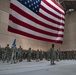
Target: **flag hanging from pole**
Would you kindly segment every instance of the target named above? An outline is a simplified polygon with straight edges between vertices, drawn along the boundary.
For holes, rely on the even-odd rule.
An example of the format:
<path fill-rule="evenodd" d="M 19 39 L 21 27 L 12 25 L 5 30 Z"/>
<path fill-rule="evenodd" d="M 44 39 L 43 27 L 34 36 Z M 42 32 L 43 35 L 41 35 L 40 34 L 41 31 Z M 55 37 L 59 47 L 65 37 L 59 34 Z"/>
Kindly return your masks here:
<path fill-rule="evenodd" d="M 16 40 L 15 38 L 12 44 L 12 49 L 16 44 Z"/>
<path fill-rule="evenodd" d="M 61 43 L 63 42 L 64 28 L 65 13 L 63 7 L 55 0 L 11 0 L 10 5 L 10 9 L 9 20 L 8 31 L 19 34 L 32 38 L 39 40 L 48 41 L 50 42 Z"/>

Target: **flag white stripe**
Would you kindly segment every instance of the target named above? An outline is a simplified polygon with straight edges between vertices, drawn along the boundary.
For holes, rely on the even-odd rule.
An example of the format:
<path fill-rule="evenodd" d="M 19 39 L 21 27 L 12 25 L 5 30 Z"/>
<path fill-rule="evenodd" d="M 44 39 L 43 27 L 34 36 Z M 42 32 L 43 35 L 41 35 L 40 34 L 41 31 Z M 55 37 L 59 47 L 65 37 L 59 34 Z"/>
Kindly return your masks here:
<path fill-rule="evenodd" d="M 53 6 L 59 10 L 63 13 L 65 12 L 58 6 L 50 0 L 45 0 L 49 3 L 53 5 L 51 6 Z"/>
<path fill-rule="evenodd" d="M 62 42 L 63 38 L 61 37 L 55 37 L 43 34 L 37 32 L 23 27 L 16 24 L 11 21 L 9 22 L 9 26 L 13 28 L 21 31 L 26 32 L 33 35 L 40 37 L 45 38 L 52 40 L 61 40 Z"/>
<path fill-rule="evenodd" d="M 17 7 L 20 6 L 20 9 L 21 9 L 28 14 L 34 17 L 34 18 L 36 18 L 37 20 L 42 21 L 43 23 L 45 23 L 45 24 L 49 24 L 50 26 L 57 27 L 57 28 L 60 28 L 60 26 L 54 23 L 53 23 L 49 21 L 48 21 L 43 18 L 35 14 L 35 13 L 33 13 L 33 12 L 24 6 L 22 4 L 16 1 L 14 4 L 14 5 L 16 5 Z M 61 26 L 62 29 L 64 29 L 64 26 Z M 26 11 L 26 10 L 28 10 Z M 30 14 L 30 13 L 32 13 Z M 25 9 L 25 10 L 24 10 Z M 29 12 L 29 13 L 28 13 Z M 32 15 L 31 14 L 32 14 Z"/>
<path fill-rule="evenodd" d="M 51 19 L 56 20 L 54 21 L 60 22 L 61 19 L 57 19 L 59 18 L 52 16 L 54 15 L 49 14 L 43 10 L 41 9 L 40 8 L 40 13 L 45 14 L 45 16 L 50 18 Z M 63 19 L 61 23 L 63 23 L 64 25 L 64 23 Z"/>
<path fill-rule="evenodd" d="M 42 1 L 41 4 L 41 6 L 42 4 L 45 9 L 46 7 L 48 11 L 49 9 L 49 11 L 54 13 L 54 11 L 56 15 L 62 18 L 64 18 L 64 17 L 63 13 L 62 16 L 59 14 L 62 14 L 58 12 L 52 8 L 51 8 Z"/>
<path fill-rule="evenodd" d="M 35 27 L 42 30 L 53 33 L 58 34 L 63 34 L 63 32 L 62 31 L 58 31 L 48 28 L 47 28 L 36 23 L 30 20 L 25 17 L 24 17 L 13 10 L 11 10 L 12 12 L 11 11 L 12 16 L 13 16 L 23 22 Z M 14 13 L 15 13 L 15 14 L 14 15 Z"/>

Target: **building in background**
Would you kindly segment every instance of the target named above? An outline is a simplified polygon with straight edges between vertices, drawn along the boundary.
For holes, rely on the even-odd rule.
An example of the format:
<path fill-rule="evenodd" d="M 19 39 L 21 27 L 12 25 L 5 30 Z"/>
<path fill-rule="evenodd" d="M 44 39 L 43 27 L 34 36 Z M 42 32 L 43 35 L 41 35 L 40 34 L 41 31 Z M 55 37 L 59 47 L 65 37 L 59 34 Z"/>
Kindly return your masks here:
<path fill-rule="evenodd" d="M 52 43 L 50 42 L 46 42 L 33 39 L 20 35 L 9 32 L 7 30 L 8 25 L 9 21 L 9 12 L 10 0 L 0 0 L 0 44 L 3 48 L 4 47 L 8 44 L 10 44 L 10 48 L 12 45 L 12 43 L 15 38 L 16 38 L 17 42 L 16 41 L 17 44 L 17 46 L 18 48 L 20 44 L 24 49 L 28 49 L 30 47 L 33 49 L 37 50 L 38 49 L 44 50 L 48 50 L 51 46 Z M 76 17 L 76 11 L 72 11 L 74 12 L 70 12 L 65 15 L 66 18 L 65 23 L 64 35 L 63 42 L 62 44 L 56 44 L 55 42 L 55 45 L 56 49 L 60 47 L 62 47 L 59 49 L 64 50 L 75 50 L 76 48 L 75 43 L 76 45 L 76 32 L 75 34 L 76 30 L 76 20 L 75 15 Z"/>

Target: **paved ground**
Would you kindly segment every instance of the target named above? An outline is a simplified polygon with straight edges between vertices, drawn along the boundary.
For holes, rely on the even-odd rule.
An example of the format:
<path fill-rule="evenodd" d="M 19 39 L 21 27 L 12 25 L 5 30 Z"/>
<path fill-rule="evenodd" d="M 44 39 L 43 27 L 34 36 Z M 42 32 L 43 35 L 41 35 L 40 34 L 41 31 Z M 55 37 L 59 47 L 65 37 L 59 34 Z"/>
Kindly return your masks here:
<path fill-rule="evenodd" d="M 2 63 L 0 60 L 0 75 L 76 75 L 76 60 L 64 60 L 63 62 L 63 60 L 59 62 L 54 62 L 57 64 L 55 65 L 50 65 L 50 61 L 42 60 L 44 61 L 36 62 L 37 61 L 28 62 L 24 61 L 20 63 L 14 64 L 6 63 Z"/>

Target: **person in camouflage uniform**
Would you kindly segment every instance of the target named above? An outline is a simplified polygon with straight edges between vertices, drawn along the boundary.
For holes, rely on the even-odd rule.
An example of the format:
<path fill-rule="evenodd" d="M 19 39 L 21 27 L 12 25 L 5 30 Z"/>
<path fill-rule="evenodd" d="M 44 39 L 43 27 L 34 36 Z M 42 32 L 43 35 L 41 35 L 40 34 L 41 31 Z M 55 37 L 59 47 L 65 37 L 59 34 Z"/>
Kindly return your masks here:
<path fill-rule="evenodd" d="M 34 49 L 32 52 L 32 59 L 35 60 L 36 58 L 36 51 Z"/>
<path fill-rule="evenodd" d="M 57 48 L 56 55 L 56 60 L 59 61 L 59 56 L 60 52 Z"/>
<path fill-rule="evenodd" d="M 39 50 L 37 48 L 36 56 L 36 60 L 38 63 L 39 59 Z"/>
<path fill-rule="evenodd" d="M 10 50 L 9 45 L 8 43 L 7 45 L 3 50 L 2 56 L 3 64 L 7 59 L 7 62 L 9 62 L 9 58 L 10 58 L 9 54 Z"/>
<path fill-rule="evenodd" d="M 50 48 L 51 58 L 51 65 L 52 65 L 56 64 L 54 63 L 55 57 L 55 53 L 54 44 L 52 44 L 52 48 Z"/>
<path fill-rule="evenodd" d="M 18 51 L 18 59 L 20 63 L 22 60 L 22 52 L 23 50 L 21 46 L 19 46 Z"/>
<path fill-rule="evenodd" d="M 50 50 L 48 50 L 47 53 L 47 59 L 49 62 L 51 57 L 50 56 Z"/>
<path fill-rule="evenodd" d="M 76 60 L 76 52 L 75 50 L 73 56 L 74 54 L 74 60 Z"/>
<path fill-rule="evenodd" d="M 8 63 L 10 60 L 10 48 L 8 43 L 6 47 L 5 46 L 6 54 L 6 59 Z"/>
<path fill-rule="evenodd" d="M 31 48 L 30 47 L 27 53 L 27 61 L 30 62 L 31 62 L 32 52 Z"/>
<path fill-rule="evenodd" d="M 2 60 L 2 53 L 1 44 L 0 47 L 0 60 Z"/>
<path fill-rule="evenodd" d="M 4 47 L 2 50 L 2 58 L 3 64 L 6 60 L 6 51 Z"/>
<path fill-rule="evenodd" d="M 11 60 L 11 64 L 14 63 L 16 63 L 17 56 L 16 58 L 17 54 L 17 49 L 16 44 L 13 48 L 12 46 L 12 53 Z"/>
<path fill-rule="evenodd" d="M 43 60 L 43 51 L 41 49 L 39 54 L 40 58 L 39 56 L 40 60 Z"/>

